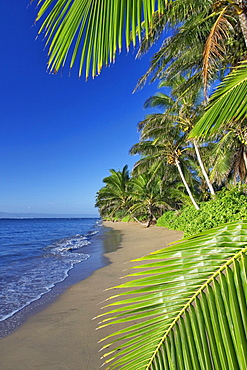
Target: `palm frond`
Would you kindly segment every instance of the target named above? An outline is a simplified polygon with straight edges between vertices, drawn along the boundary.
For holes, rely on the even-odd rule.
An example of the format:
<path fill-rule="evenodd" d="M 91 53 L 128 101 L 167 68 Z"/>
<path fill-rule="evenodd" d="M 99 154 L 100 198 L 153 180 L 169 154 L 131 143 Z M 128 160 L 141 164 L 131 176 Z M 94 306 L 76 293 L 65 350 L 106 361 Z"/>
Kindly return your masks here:
<path fill-rule="evenodd" d="M 216 182 L 219 186 L 222 182 L 223 184 L 227 178 L 232 167 L 232 144 L 231 144 L 232 132 L 229 131 L 229 132 L 224 135 L 221 139 L 221 140 L 217 142 L 212 150 L 211 155 L 210 161 L 211 163 L 212 169 L 210 173 L 210 177 L 211 181 Z"/>
<path fill-rule="evenodd" d="M 109 351 L 103 355 L 107 369 L 140 370 L 188 369 L 195 370 L 202 369 L 247 370 L 247 286 L 246 282 L 247 274 L 247 221 L 241 221 L 220 226 L 179 242 L 170 244 L 166 248 L 134 261 L 143 263 L 133 267 L 137 271 L 127 277 L 132 280 L 111 289 L 121 289 L 121 292 L 109 298 L 111 302 L 104 307 L 109 311 L 99 316 L 101 319 L 100 328 L 115 324 L 124 325 L 118 331 L 102 339 L 108 343 L 102 349 Z"/>
<path fill-rule="evenodd" d="M 191 11 L 189 19 L 185 15 L 186 23 L 184 18 L 181 23 L 177 17 L 175 33 L 173 29 L 173 35 L 166 37 L 158 52 L 155 53 L 151 60 L 149 70 L 140 78 L 134 91 L 144 86 L 148 78 L 152 76 L 151 82 L 158 79 L 165 78 L 169 75 L 175 77 L 176 73 L 187 72 L 193 68 L 194 71 L 202 66 L 202 60 L 203 46 L 211 29 L 211 25 L 213 21 L 212 16 L 208 16 L 209 10 L 208 4 L 203 5 L 197 9 L 198 13 Z M 183 4 L 179 0 L 179 6 L 173 1 L 171 13 L 171 19 L 177 11 L 176 6 L 182 11 Z M 196 8 L 198 4 L 195 1 L 188 6 Z M 170 24 L 170 19 L 168 21 Z"/>
<path fill-rule="evenodd" d="M 205 46 L 203 54 L 203 72 L 204 92 L 205 98 L 207 95 L 207 91 L 208 79 L 212 71 L 212 66 L 214 67 L 213 70 L 215 70 L 215 65 L 218 66 L 218 60 L 223 58 L 225 53 L 225 49 L 224 45 L 221 41 L 225 39 L 229 38 L 230 32 L 234 30 L 231 24 L 228 20 L 225 14 L 227 7 L 224 7 L 220 13 L 216 21 L 211 30 L 207 40 Z"/>
<path fill-rule="evenodd" d="M 173 106 L 174 104 L 174 100 L 169 96 L 163 93 L 157 92 L 159 93 L 157 93 L 146 100 L 144 104 L 144 108 L 152 108 L 157 107 L 165 110 Z"/>
<path fill-rule="evenodd" d="M 93 77 L 101 72 L 102 67 L 115 61 L 117 50 L 121 51 L 125 40 L 127 51 L 131 43 L 136 46 L 136 37 L 130 37 L 136 34 L 140 41 L 143 31 L 148 38 L 149 32 L 149 28 L 153 27 L 153 15 L 157 10 L 161 15 L 164 11 L 167 1 L 145 0 L 137 0 L 133 2 L 125 0 L 120 1 L 108 0 L 39 0 L 38 4 L 40 7 L 37 17 L 37 21 L 44 17 L 43 22 L 38 33 L 44 33 L 47 40 L 46 45 L 49 45 L 49 53 L 48 69 L 55 73 L 69 60 L 71 69 L 74 64 L 77 57 L 79 58 L 79 75 L 80 77 L 85 66 L 86 79 L 91 71 Z M 142 21 L 144 21 L 144 31 L 142 27 Z"/>
<path fill-rule="evenodd" d="M 199 121 L 198 121 L 190 134 L 190 138 L 194 137 L 207 138 L 216 133 L 220 129 L 222 129 L 233 120 L 238 121 L 246 117 L 247 111 L 247 60 L 245 60 L 228 75 L 224 79 L 210 99 L 209 105 L 206 111 Z"/>
<path fill-rule="evenodd" d="M 104 178 L 103 181 L 106 185 L 100 189 L 97 193 L 95 206 L 98 207 L 101 215 L 105 215 L 107 214 L 111 216 L 115 214 L 120 210 L 124 212 L 128 207 L 130 200 L 130 193 L 131 183 L 128 168 L 126 164 L 121 171 L 117 171 L 113 169 L 110 170 L 111 175 Z"/>

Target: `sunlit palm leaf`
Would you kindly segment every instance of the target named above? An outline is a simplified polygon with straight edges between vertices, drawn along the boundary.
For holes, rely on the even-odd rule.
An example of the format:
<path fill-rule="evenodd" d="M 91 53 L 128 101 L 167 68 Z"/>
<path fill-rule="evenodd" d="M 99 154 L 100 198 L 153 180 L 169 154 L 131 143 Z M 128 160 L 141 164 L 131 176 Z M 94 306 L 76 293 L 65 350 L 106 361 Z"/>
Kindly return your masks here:
<path fill-rule="evenodd" d="M 247 61 L 244 61 L 225 78 L 211 98 L 209 106 L 207 110 L 195 126 L 190 135 L 190 137 L 197 137 L 206 138 L 216 133 L 220 129 L 233 120 L 237 121 L 243 119 L 247 114 Z"/>
<path fill-rule="evenodd" d="M 131 281 L 114 288 L 124 288 L 124 291 L 110 298 L 115 300 L 106 306 L 110 312 L 97 316 L 102 318 L 100 327 L 116 324 L 124 323 L 124 327 L 101 341 L 107 340 L 107 344 L 103 348 L 109 350 L 104 356 L 108 369 L 140 370 L 145 369 L 159 370 L 168 369 L 188 369 L 193 370 L 204 369 L 247 370 L 247 286 L 246 282 L 247 274 L 247 220 L 237 223 L 229 223 L 202 233 L 189 239 L 174 243 L 162 250 L 158 251 L 136 261 L 149 263 L 134 267 L 143 271 L 128 275 L 142 277 Z"/>
<path fill-rule="evenodd" d="M 84 67 L 87 78 L 91 69 L 93 77 L 101 72 L 102 66 L 114 62 L 116 56 L 117 50 L 121 51 L 124 40 L 128 50 L 131 41 L 135 47 L 136 42 L 136 38 L 130 38 L 130 35 L 137 35 L 140 41 L 143 31 L 141 22 L 144 21 L 145 27 L 145 34 L 148 35 L 149 27 L 152 27 L 154 12 L 163 13 L 167 1 L 145 0 L 137 0 L 133 1 L 123 0 L 120 1 L 111 0 L 39 0 L 40 9 L 37 16 L 37 20 L 45 16 L 43 23 L 40 29 L 39 33 L 44 32 L 49 46 L 49 54 L 48 69 L 53 72 L 57 72 L 65 63 L 68 58 L 71 67 L 73 66 L 77 57 L 79 58 L 79 75 L 81 75 Z"/>

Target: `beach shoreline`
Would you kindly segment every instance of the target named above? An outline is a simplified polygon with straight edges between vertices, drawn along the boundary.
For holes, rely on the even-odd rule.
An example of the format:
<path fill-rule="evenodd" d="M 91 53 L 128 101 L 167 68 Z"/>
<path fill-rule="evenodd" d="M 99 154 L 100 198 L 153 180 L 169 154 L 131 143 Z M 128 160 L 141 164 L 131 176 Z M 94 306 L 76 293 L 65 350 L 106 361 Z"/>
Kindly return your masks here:
<path fill-rule="evenodd" d="M 12 315 L 3 320 L 0 321 L 0 339 L 12 333 L 32 316 L 40 312 L 57 300 L 59 296 L 65 292 L 69 287 L 87 278 L 96 270 L 109 264 L 110 262 L 107 256 L 108 253 L 116 250 L 121 240 L 119 231 L 105 227 L 101 224 L 97 232 L 87 236 L 87 243 L 75 251 L 91 256 L 79 263 L 74 264 L 62 281 L 55 283 L 49 290 L 39 297 L 30 302 L 26 305 L 18 310 Z"/>
<path fill-rule="evenodd" d="M 97 342 L 103 337 L 111 332 L 113 328 L 107 328 L 100 330 L 96 330 L 98 321 L 91 319 L 99 314 L 104 300 L 108 298 L 110 294 L 105 290 L 119 283 L 122 276 L 128 274 L 131 264 L 130 260 L 141 257 L 164 247 L 169 243 L 182 238 L 182 233 L 155 226 L 147 228 L 135 223 L 110 222 L 106 221 L 103 225 L 121 233 L 121 241 L 120 248 L 112 252 L 107 253 L 109 264 L 95 271 L 92 275 L 70 287 L 53 303 L 37 314 L 31 317 L 19 328 L 15 332 L 0 340 L 0 355 L 2 368 L 8 370 L 30 370 L 35 368 L 46 369 L 68 369 L 97 370 L 102 364 L 99 352 L 101 345 Z"/>

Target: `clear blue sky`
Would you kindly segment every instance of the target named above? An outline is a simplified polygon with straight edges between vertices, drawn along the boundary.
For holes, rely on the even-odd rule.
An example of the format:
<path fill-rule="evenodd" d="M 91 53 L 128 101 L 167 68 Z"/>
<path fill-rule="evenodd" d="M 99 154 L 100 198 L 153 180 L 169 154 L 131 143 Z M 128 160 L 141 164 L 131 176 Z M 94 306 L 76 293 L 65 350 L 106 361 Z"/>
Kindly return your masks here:
<path fill-rule="evenodd" d="M 97 214 L 97 210 L 94 206 L 96 192 L 103 186 L 102 179 L 109 174 L 109 168 L 120 169 L 127 163 L 131 169 L 137 158 L 128 155 L 129 148 L 138 141 L 137 124 L 149 111 L 143 109 L 143 104 L 146 99 L 157 91 L 157 84 L 148 85 L 135 94 L 131 93 L 138 79 L 147 69 L 149 60 L 155 49 L 140 60 L 135 60 L 134 53 L 118 55 L 116 64 L 106 69 L 96 79 L 85 82 L 84 78 L 78 79 L 76 69 L 72 70 L 72 75 L 68 78 L 69 72 L 66 68 L 62 74 L 52 75 L 46 72 L 47 57 L 42 36 L 35 40 L 38 30 L 34 23 L 36 11 L 34 2 L 30 7 L 28 0 L 1 0 L 0 8 L 1 50 L 0 68 L 1 86 L 0 113 L 1 117 L 0 134 L 0 212 L 79 214 Z"/>

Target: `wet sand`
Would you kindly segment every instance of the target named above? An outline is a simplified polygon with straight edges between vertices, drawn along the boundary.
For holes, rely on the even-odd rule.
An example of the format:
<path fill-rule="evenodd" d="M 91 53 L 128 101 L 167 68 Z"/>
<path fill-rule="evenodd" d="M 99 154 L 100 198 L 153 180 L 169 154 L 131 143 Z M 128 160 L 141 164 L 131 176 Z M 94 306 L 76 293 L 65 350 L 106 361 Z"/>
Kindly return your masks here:
<path fill-rule="evenodd" d="M 106 254 L 112 263 L 96 271 L 88 278 L 72 286 L 52 304 L 41 312 L 30 318 L 15 332 L 0 340 L 0 368 L 4 370 L 54 369 L 61 370 L 65 369 L 82 370 L 97 370 L 103 364 L 98 352 L 101 346 L 98 341 L 111 332 L 111 328 L 96 330 L 98 321 L 91 319 L 101 313 L 102 302 L 113 293 L 104 290 L 121 283 L 120 278 L 128 273 L 133 263 L 128 262 L 132 259 L 141 257 L 156 250 L 163 248 L 166 244 L 182 238 L 182 233 L 155 226 L 147 228 L 135 223 L 120 223 L 104 222 L 104 226 L 120 230 L 122 237 L 120 248 L 116 251 Z"/>

